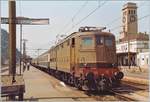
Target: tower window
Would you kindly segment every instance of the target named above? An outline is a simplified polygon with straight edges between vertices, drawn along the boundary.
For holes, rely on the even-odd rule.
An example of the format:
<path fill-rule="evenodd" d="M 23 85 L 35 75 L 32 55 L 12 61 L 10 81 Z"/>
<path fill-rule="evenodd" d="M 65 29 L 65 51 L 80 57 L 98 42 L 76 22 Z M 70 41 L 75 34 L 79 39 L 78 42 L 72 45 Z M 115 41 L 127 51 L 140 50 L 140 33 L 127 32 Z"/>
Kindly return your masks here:
<path fill-rule="evenodd" d="M 131 14 L 133 14 L 133 10 L 131 10 Z"/>
<path fill-rule="evenodd" d="M 130 11 L 129 9 L 129 13 L 130 15 Z"/>
<path fill-rule="evenodd" d="M 135 11 L 134 9 L 134 13 L 135 15 Z"/>

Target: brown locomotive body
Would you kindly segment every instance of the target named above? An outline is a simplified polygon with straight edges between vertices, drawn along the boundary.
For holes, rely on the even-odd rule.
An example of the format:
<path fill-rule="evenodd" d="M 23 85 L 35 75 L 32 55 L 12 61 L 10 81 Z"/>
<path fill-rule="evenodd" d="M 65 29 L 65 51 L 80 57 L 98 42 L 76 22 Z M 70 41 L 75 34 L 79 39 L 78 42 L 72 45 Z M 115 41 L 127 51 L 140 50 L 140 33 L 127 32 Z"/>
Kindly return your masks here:
<path fill-rule="evenodd" d="M 101 30 L 89 30 L 92 28 L 88 27 L 84 27 L 79 29 L 81 30 L 78 32 L 73 33 L 64 39 L 60 42 L 54 47 L 53 47 L 47 52 L 39 57 L 38 60 L 39 65 L 45 65 L 45 67 L 38 67 L 41 69 L 53 75 L 67 83 L 74 85 L 79 88 L 91 90 L 97 90 L 102 91 L 110 88 L 114 85 L 118 84 L 119 82 L 123 77 L 123 73 L 119 70 L 117 66 L 116 49 L 115 40 L 115 36 L 109 32 L 104 32 Z M 42 57 L 46 55 L 49 56 L 47 60 L 47 57 L 43 58 Z M 43 61 L 39 60 L 42 58 Z"/>

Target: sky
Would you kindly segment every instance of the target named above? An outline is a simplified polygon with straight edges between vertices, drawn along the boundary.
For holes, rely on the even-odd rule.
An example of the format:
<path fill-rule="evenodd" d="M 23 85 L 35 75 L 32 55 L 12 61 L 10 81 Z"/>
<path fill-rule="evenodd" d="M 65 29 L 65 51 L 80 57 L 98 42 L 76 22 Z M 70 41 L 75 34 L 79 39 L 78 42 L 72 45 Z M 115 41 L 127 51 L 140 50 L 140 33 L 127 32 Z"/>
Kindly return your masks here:
<path fill-rule="evenodd" d="M 82 0 L 78 1 L 47 1 L 33 0 L 35 1 L 23 0 L 16 0 L 16 16 L 22 16 L 32 18 L 49 18 L 50 20 L 50 24 L 48 25 L 23 25 L 23 38 L 28 40 L 26 46 L 27 44 L 27 54 L 33 57 L 37 56 L 37 51 L 31 49 L 37 49 L 39 48 L 44 49 L 48 49 L 53 45 L 55 44 L 57 34 L 58 35 L 68 35 L 74 32 L 77 32 L 80 27 L 83 26 L 93 26 L 102 27 L 106 26 L 107 30 L 111 29 L 111 31 L 117 38 L 121 29 L 119 26 L 121 25 L 122 18 L 121 20 L 122 15 L 121 11 L 124 4 L 128 2 L 132 2 L 137 3 L 138 9 L 138 18 L 140 18 L 146 15 L 150 15 L 150 2 L 148 1 L 119 1 L 112 0 L 114 1 L 101 1 L 97 0 L 93 1 Z M 138 32 L 146 32 L 150 33 L 150 16 L 138 21 Z M 6 0 L 1 0 L 1 16 L 4 17 L 8 17 L 8 1 Z M 20 44 L 19 40 L 20 36 L 20 28 L 18 24 L 17 26 L 17 48 L 19 49 Z M 1 28 L 2 28 L 8 31 L 8 25 L 1 24 Z M 100 8 L 90 15 L 89 14 L 99 6 L 100 6 Z M 46 50 L 41 50 L 40 53 L 42 53 Z M 80 22 L 79 24 L 77 23 Z"/>

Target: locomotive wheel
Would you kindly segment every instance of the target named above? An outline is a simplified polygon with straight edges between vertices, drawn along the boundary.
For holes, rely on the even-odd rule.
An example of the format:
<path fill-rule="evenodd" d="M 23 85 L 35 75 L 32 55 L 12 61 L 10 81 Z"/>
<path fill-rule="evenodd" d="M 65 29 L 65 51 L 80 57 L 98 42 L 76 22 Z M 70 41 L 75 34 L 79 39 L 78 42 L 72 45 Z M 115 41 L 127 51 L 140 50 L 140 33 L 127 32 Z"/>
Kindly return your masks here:
<path fill-rule="evenodd" d="M 74 84 L 77 89 L 78 87 L 79 82 L 77 78 L 74 79 Z"/>
<path fill-rule="evenodd" d="M 68 82 L 69 85 L 74 86 L 74 79 L 72 75 L 70 75 L 67 82 Z"/>
<path fill-rule="evenodd" d="M 77 89 L 82 90 L 82 87 L 81 80 L 80 80 L 77 78 L 75 78 L 74 84 L 76 88 L 79 88 Z"/>
<path fill-rule="evenodd" d="M 64 78 L 63 80 L 66 84 L 67 82 L 67 74 L 66 73 L 62 74 L 64 75 L 63 79 Z"/>
<path fill-rule="evenodd" d="M 95 84 L 94 74 L 92 73 L 88 73 L 86 78 L 88 82 L 87 83 L 87 84 L 89 91 L 97 90 L 96 83 Z"/>
<path fill-rule="evenodd" d="M 71 76 L 69 74 L 67 82 L 70 86 L 71 84 Z"/>

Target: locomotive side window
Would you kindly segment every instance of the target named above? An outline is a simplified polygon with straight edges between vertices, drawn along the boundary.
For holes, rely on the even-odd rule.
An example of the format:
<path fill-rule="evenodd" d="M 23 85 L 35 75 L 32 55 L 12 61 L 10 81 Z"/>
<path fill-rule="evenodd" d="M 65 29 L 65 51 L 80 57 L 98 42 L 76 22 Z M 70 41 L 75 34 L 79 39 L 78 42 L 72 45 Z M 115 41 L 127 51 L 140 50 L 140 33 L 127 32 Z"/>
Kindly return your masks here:
<path fill-rule="evenodd" d="M 88 46 L 92 45 L 92 38 L 90 37 L 86 37 L 82 38 L 82 44 L 86 46 Z"/>
<path fill-rule="evenodd" d="M 71 43 L 73 48 L 75 45 L 75 38 L 72 38 L 72 42 Z"/>
<path fill-rule="evenodd" d="M 96 44 L 99 45 L 103 45 L 104 43 L 104 37 L 100 36 L 96 36 Z"/>
<path fill-rule="evenodd" d="M 70 44 L 70 40 L 67 40 L 67 46 L 71 45 Z"/>
<path fill-rule="evenodd" d="M 112 37 L 105 37 L 105 45 L 108 46 L 112 46 Z"/>

